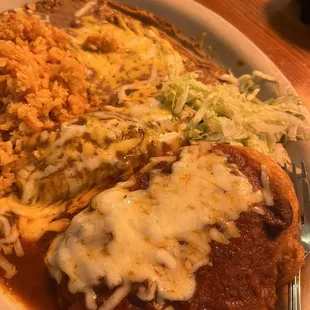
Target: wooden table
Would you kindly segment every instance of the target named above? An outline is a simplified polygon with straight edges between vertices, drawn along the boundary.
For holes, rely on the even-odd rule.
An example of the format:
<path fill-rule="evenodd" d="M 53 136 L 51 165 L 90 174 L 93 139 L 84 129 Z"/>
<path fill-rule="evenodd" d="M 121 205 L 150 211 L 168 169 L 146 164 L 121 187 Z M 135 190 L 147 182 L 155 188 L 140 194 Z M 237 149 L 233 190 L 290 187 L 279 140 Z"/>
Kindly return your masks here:
<path fill-rule="evenodd" d="M 259 47 L 279 68 L 290 81 L 306 104 L 310 107 L 310 25 L 306 25 L 300 22 L 299 17 L 299 4 L 297 0 L 196 0 L 220 15 L 237 28 Z"/>

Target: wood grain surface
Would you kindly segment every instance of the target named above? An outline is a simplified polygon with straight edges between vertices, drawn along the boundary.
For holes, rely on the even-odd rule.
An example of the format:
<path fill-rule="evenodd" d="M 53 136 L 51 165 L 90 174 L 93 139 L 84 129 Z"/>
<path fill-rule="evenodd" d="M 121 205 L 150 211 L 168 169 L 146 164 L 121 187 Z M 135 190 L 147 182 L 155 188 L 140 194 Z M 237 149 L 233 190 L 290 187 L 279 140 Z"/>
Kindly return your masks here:
<path fill-rule="evenodd" d="M 196 0 L 221 16 L 228 21 L 238 29 L 260 48 L 279 68 L 290 81 L 309 108 L 310 106 L 310 25 L 303 24 L 299 19 L 299 2 L 296 0 Z"/>

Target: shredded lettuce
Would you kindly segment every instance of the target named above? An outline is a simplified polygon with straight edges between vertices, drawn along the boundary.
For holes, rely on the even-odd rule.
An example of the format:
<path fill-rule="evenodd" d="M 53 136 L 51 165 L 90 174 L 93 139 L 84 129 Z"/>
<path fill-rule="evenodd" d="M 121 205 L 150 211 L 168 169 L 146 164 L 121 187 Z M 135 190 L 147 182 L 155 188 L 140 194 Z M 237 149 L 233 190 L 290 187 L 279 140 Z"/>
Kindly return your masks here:
<path fill-rule="evenodd" d="M 289 91 L 284 97 L 277 94 L 278 83 L 274 78 L 255 70 L 252 75 L 244 75 L 237 79 L 233 75 L 226 74 L 221 78 L 227 82 L 219 85 L 207 85 L 198 81 L 196 73 L 191 73 L 168 80 L 164 83 L 160 94 L 162 101 L 182 123 L 186 137 L 190 140 L 205 140 L 218 143 L 228 143 L 247 146 L 262 152 L 270 156 L 281 165 L 290 160 L 283 146 L 287 141 L 310 138 L 310 114 L 304 104 L 297 96 Z M 266 81 L 275 85 L 274 95 L 269 99 L 262 101 L 257 96 L 261 90 L 262 84 Z"/>

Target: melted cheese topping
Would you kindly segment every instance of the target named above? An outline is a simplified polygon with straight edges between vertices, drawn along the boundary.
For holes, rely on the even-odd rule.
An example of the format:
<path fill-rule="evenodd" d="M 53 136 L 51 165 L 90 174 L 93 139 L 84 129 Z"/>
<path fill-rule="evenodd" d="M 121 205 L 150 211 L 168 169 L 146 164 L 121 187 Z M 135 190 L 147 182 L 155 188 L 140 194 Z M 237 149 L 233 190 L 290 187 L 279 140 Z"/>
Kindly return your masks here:
<path fill-rule="evenodd" d="M 113 309 L 129 292 L 131 283 L 142 283 L 136 296 L 143 300 L 151 300 L 155 298 L 173 300 L 188 300 L 193 296 L 196 286 L 194 272 L 209 261 L 210 243 L 212 239 L 218 242 L 228 243 L 230 238 L 238 236 L 238 231 L 233 221 L 237 220 L 241 212 L 248 211 L 250 207 L 263 201 L 262 191 L 253 192 L 253 187 L 245 176 L 233 165 L 227 163 L 226 156 L 208 152 L 209 145 L 202 143 L 200 145 L 185 147 L 181 153 L 179 160 L 172 164 L 172 173 L 155 172 L 151 175 L 148 188 L 143 190 L 130 191 L 122 184 L 101 193 L 94 198 L 90 207 L 74 217 L 67 231 L 57 236 L 50 247 L 46 259 L 50 274 L 60 283 L 62 279 L 62 272 L 69 276 L 68 288 L 71 293 L 84 292 L 87 309 L 96 309 L 96 297 L 93 287 L 100 284 L 103 278 L 110 289 L 116 288 L 111 297 L 101 305 L 100 310 Z M 215 229 L 215 224 L 222 229 Z"/>
<path fill-rule="evenodd" d="M 92 197 L 100 191 L 96 186 L 90 190 L 86 192 L 82 191 L 71 200 L 59 201 L 49 205 L 41 201 L 39 201 L 33 205 L 27 204 L 23 204 L 20 199 L 13 195 L 6 196 L 0 199 L 0 214 L 5 216 L 13 214 L 18 217 L 17 221 L 18 225 L 18 230 L 24 241 L 33 242 L 38 240 L 48 231 L 62 232 L 69 226 L 70 220 L 66 218 L 58 218 L 65 213 L 68 214 L 72 214 L 77 212 L 85 207 Z"/>
<path fill-rule="evenodd" d="M 168 40 L 162 39 L 156 28 L 143 26 L 140 22 L 122 14 L 117 13 L 115 16 L 115 23 L 107 22 L 103 23 L 90 16 L 83 16 L 83 27 L 72 30 L 74 36 L 73 41 L 73 52 L 76 56 L 79 62 L 96 74 L 92 82 L 92 86 L 94 90 L 105 87 L 115 89 L 123 85 L 130 83 L 126 89 L 138 89 L 134 93 L 126 97 L 136 101 L 140 101 L 157 92 L 156 86 L 167 76 L 173 76 L 181 74 L 184 70 L 182 56 L 175 50 Z M 95 50 L 96 44 L 100 45 L 100 40 L 107 40 L 105 43 L 107 50 Z M 85 47 L 88 38 L 93 38 L 94 44 L 94 49 Z"/>
<path fill-rule="evenodd" d="M 38 198 L 42 199 L 48 202 L 63 198 L 73 197 L 82 189 L 113 175 L 115 169 L 119 172 L 123 171 L 122 167 L 125 162 L 124 157 L 133 152 L 137 156 L 146 153 L 151 142 L 155 140 L 158 135 L 156 132 L 137 123 L 127 118 L 122 118 L 109 112 L 97 112 L 86 115 L 83 119 L 84 123 L 79 125 L 76 121 L 69 123 L 64 123 L 59 131 L 50 133 L 52 142 L 38 152 L 32 163 L 20 171 L 17 176 L 17 180 L 22 188 L 22 203 L 36 202 Z"/>
<path fill-rule="evenodd" d="M 179 122 L 171 113 L 168 109 L 165 109 L 158 99 L 152 97 L 148 97 L 143 103 L 128 101 L 124 102 L 124 106 L 119 107 L 111 106 L 105 106 L 105 109 L 109 111 L 113 111 L 114 113 L 128 116 L 134 119 L 141 124 L 148 126 L 152 123 L 152 127 L 156 126 L 158 131 L 162 134 L 173 132 L 179 132 L 180 136 L 182 133 Z"/>

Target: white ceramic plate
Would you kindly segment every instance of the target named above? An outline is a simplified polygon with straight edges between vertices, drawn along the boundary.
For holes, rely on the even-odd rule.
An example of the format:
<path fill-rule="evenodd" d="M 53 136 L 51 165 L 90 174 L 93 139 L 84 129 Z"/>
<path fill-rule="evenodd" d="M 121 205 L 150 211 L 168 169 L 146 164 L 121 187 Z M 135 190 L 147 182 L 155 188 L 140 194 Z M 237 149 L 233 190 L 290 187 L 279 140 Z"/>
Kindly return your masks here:
<path fill-rule="evenodd" d="M 206 48 L 210 47 L 214 48 L 219 62 L 228 68 L 231 68 L 235 75 L 238 76 L 255 70 L 259 70 L 276 77 L 280 84 L 280 91 L 284 92 L 288 89 L 294 91 L 293 87 L 286 78 L 271 60 L 266 55 L 238 30 L 218 15 L 201 5 L 191 0 L 118 0 L 121 2 L 126 3 L 149 10 L 180 27 L 186 35 L 199 37 L 202 32 L 207 32 Z M 290 155 L 293 159 L 297 160 L 310 158 L 308 155 L 310 149 L 308 142 L 305 142 L 289 146 Z M 303 303 L 302 310 L 310 310 L 310 296 L 305 295 L 310 292 L 310 283 L 306 281 L 309 277 L 310 273 L 310 264 L 309 260 L 307 266 L 303 273 Z M 7 293 L 3 292 L 0 297 L 0 310 L 19 310 L 26 309 L 21 304 L 13 300 Z M 18 7 L 30 2 L 35 2 L 30 0 L 0 0 L 0 11 Z M 285 289 L 281 294 L 277 310 L 287 310 L 286 302 Z M 236 63 L 240 60 L 246 65 L 241 66 Z M 310 172 L 310 165 L 307 170 Z"/>

